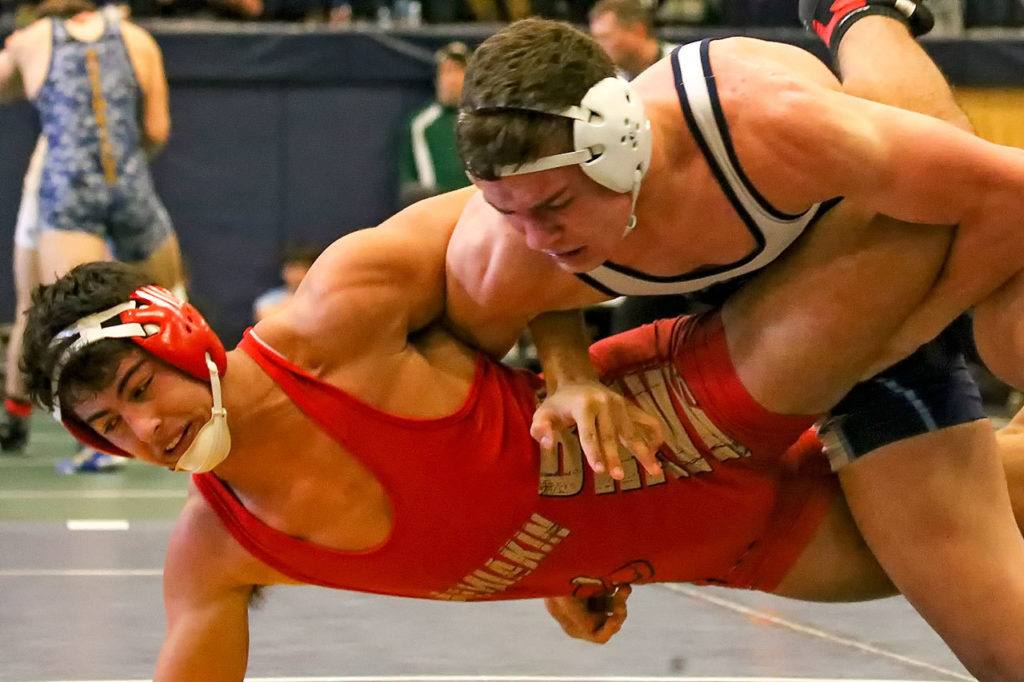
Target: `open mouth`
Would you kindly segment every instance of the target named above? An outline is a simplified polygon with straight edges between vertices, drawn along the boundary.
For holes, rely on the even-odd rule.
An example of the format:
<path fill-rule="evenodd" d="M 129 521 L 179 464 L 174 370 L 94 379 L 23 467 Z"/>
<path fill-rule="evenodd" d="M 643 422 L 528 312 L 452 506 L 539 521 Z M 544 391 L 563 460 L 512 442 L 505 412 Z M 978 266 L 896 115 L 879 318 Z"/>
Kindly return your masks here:
<path fill-rule="evenodd" d="M 548 255 L 554 258 L 563 260 L 570 259 L 580 254 L 585 248 L 581 246 L 573 249 L 558 252 L 552 251 L 547 251 Z"/>
<path fill-rule="evenodd" d="M 191 423 L 188 423 L 182 430 L 178 436 L 165 450 L 166 454 L 173 457 L 180 456 L 181 452 L 186 448 L 183 447 L 187 444 L 188 436 L 191 430 Z"/>

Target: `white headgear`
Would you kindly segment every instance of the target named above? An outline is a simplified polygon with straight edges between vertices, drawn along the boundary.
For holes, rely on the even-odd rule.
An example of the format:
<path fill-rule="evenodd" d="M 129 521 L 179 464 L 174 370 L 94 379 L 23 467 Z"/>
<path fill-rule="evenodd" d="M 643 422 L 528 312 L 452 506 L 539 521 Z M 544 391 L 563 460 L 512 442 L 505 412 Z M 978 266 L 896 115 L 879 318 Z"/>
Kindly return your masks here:
<path fill-rule="evenodd" d="M 632 193 L 634 210 L 641 182 L 650 164 L 652 149 L 651 127 L 640 98 L 632 93 L 629 83 L 622 79 L 609 77 L 593 85 L 584 96 L 579 105 L 560 110 L 549 110 L 526 106 L 502 106 L 495 109 L 531 111 L 573 119 L 574 151 L 548 156 L 529 162 L 498 167 L 497 174 L 501 177 L 537 172 L 554 168 L 578 164 L 586 175 L 599 184 L 619 193 Z M 631 211 L 630 223 L 627 230 L 635 226 L 635 218 Z"/>

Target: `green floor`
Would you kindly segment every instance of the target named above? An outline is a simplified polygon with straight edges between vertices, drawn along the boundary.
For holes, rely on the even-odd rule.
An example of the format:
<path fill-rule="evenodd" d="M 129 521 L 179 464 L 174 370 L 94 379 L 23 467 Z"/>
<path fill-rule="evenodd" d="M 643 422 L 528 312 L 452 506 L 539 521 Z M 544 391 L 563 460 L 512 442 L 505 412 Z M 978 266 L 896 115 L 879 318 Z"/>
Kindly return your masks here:
<path fill-rule="evenodd" d="M 59 460 L 73 456 L 77 445 L 53 420 L 37 412 L 33 419 L 30 443 L 24 453 L 14 456 L 5 454 L 0 457 L 0 521 L 13 520 L 48 521 L 72 519 L 169 519 L 176 516 L 184 501 L 189 477 L 128 460 L 115 471 L 69 475 L 57 474 L 56 465 Z"/>

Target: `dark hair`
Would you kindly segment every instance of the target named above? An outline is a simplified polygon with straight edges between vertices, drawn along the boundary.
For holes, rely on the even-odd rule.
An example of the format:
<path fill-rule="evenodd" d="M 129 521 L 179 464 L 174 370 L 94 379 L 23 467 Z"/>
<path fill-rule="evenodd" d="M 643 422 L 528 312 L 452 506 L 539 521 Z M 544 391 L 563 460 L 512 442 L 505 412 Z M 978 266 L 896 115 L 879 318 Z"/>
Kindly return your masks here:
<path fill-rule="evenodd" d="M 97 11 L 97 5 L 89 0 L 44 0 L 37 4 L 34 10 L 34 14 L 37 19 L 52 17 L 66 19 L 83 12 Z"/>
<path fill-rule="evenodd" d="M 613 13 L 620 24 L 627 25 L 641 23 L 650 33 L 653 27 L 652 14 L 640 0 L 600 0 L 589 10 L 588 17 L 592 22 L 604 14 Z"/>
<path fill-rule="evenodd" d="M 51 346 L 54 337 L 64 329 L 86 316 L 126 302 L 138 287 L 151 283 L 139 271 L 122 263 L 98 262 L 79 265 L 51 285 L 40 286 L 33 293 L 31 306 L 28 311 L 20 367 L 25 376 L 28 395 L 48 411 L 52 410 L 51 380 L 54 367 L 64 350 L 74 339 Z M 62 371 L 59 393 L 62 409 L 85 395 L 93 394 L 109 385 L 122 358 L 138 346 L 126 339 L 105 339 L 89 345 L 74 356 Z"/>
<path fill-rule="evenodd" d="M 567 23 L 532 18 L 516 22 L 489 38 L 476 49 L 469 61 L 457 127 L 458 148 L 466 169 L 476 177 L 487 180 L 497 179 L 500 166 L 521 164 L 551 154 L 572 150 L 572 121 L 564 117 L 522 110 L 523 107 L 558 111 L 579 103 L 594 84 L 615 74 L 615 68 L 607 54 L 588 36 Z"/>

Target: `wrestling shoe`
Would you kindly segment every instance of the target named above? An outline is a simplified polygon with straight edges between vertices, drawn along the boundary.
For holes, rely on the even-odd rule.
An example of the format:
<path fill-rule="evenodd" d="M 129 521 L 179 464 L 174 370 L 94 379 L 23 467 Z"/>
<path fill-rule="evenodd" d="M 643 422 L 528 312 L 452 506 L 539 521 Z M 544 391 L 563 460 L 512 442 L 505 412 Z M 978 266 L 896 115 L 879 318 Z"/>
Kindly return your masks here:
<path fill-rule="evenodd" d="M 800 19 L 807 30 L 816 34 L 830 50 L 835 58 L 843 34 L 859 19 L 871 15 L 889 16 L 901 20 L 907 25 L 914 36 L 927 34 L 934 27 L 934 15 L 923 3 L 912 0 L 799 0 L 798 10 Z"/>
<path fill-rule="evenodd" d="M 79 473 L 97 473 L 113 471 L 121 467 L 123 463 L 123 458 L 113 456 L 84 446 L 74 457 L 63 459 L 57 462 L 56 467 L 58 474 L 69 475 Z"/>
<path fill-rule="evenodd" d="M 28 422 L 28 418 L 21 417 L 8 413 L 4 413 L 0 426 L 0 448 L 3 452 L 15 454 L 23 451 L 27 444 L 29 431 Z"/>

